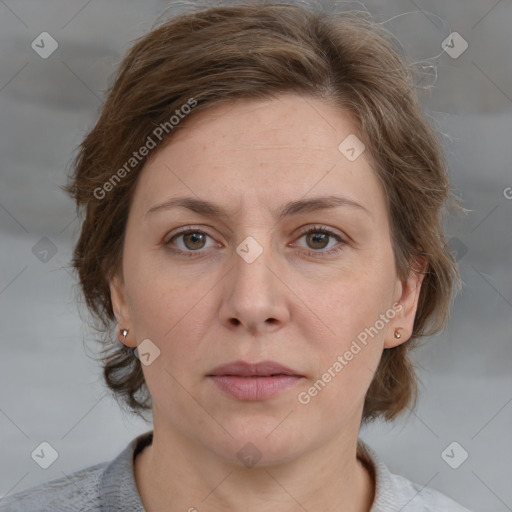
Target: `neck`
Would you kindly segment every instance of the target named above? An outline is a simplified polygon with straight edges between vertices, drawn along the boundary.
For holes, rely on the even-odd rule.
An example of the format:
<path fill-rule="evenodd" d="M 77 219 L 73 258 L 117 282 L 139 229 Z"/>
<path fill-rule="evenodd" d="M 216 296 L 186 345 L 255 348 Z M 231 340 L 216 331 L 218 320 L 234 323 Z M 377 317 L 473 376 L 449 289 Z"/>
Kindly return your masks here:
<path fill-rule="evenodd" d="M 200 512 L 205 509 L 212 512 L 244 510 L 248 512 L 289 512 L 293 510 L 312 510 L 356 512 L 369 512 L 374 499 L 375 489 L 374 474 L 356 456 L 357 436 L 341 436 L 328 445 L 285 462 L 263 466 L 243 467 L 221 458 L 184 436 L 155 429 L 152 443 L 139 453 L 135 460 L 135 480 L 145 509 L 149 512 L 159 510 Z"/>

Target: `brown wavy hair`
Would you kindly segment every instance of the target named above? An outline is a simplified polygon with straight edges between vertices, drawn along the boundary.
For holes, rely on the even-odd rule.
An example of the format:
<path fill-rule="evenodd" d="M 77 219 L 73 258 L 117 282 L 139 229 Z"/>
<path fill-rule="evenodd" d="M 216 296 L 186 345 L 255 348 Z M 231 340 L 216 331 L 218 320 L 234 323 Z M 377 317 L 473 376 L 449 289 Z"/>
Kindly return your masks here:
<path fill-rule="evenodd" d="M 108 282 L 121 268 L 123 242 L 128 214 L 137 179 L 147 157 L 142 158 L 105 193 L 98 193 L 119 169 L 146 143 L 148 135 L 193 99 L 197 103 L 190 116 L 213 105 L 234 98 L 269 99 L 283 93 L 298 93 L 321 99 L 352 115 L 359 138 L 363 141 L 386 195 L 397 274 L 404 281 L 411 272 L 418 272 L 414 262 L 423 256 L 427 260 L 411 339 L 396 347 L 384 350 L 379 365 L 366 396 L 362 420 L 366 423 L 382 415 L 388 421 L 417 403 L 417 377 L 409 352 L 420 338 L 439 332 L 448 320 L 454 287 L 462 284 L 455 257 L 444 239 L 442 221 L 448 207 L 463 211 L 450 190 L 441 139 L 420 106 L 415 81 L 422 78 L 420 69 L 409 61 L 399 41 L 365 12 L 344 11 L 308 4 L 242 2 L 235 5 L 198 6 L 162 22 L 133 45 L 120 64 L 97 121 L 80 146 L 65 191 L 73 197 L 82 223 L 72 260 L 85 301 L 95 320 L 94 325 L 103 347 L 100 357 L 104 379 L 120 406 L 146 419 L 143 413 L 153 407 L 140 364 L 132 350 L 116 340 L 115 320 Z M 167 143 L 186 122 L 185 118 L 158 142 Z"/>

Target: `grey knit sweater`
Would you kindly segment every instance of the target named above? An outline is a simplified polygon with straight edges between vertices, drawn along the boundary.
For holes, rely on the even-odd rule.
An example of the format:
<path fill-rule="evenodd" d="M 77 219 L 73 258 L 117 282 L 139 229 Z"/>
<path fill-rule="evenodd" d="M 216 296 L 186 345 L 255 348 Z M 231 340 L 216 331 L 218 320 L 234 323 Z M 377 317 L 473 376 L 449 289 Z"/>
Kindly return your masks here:
<path fill-rule="evenodd" d="M 145 512 L 136 485 L 134 474 L 134 456 L 152 441 L 152 430 L 133 439 L 125 449 L 111 462 L 104 462 L 73 473 L 68 477 L 59 478 L 0 499 L 0 512 Z M 358 453 L 373 469 L 376 480 L 376 490 L 374 502 L 370 512 L 471 512 L 439 492 L 412 482 L 401 476 L 392 474 L 382 460 L 369 446 L 359 439 Z"/>

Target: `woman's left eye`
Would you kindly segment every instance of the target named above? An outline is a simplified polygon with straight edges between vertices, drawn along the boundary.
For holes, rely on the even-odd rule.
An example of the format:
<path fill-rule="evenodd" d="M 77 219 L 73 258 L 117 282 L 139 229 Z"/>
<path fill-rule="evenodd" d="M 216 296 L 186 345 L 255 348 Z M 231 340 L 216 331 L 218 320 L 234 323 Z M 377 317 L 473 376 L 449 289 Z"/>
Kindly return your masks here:
<path fill-rule="evenodd" d="M 337 234 L 330 230 L 320 226 L 321 227 L 314 227 L 309 229 L 300 236 L 299 240 L 306 236 L 306 241 L 310 248 L 318 250 L 312 251 L 308 251 L 307 254 L 313 256 L 329 256 L 342 250 L 346 242 Z M 329 239 L 334 239 L 333 238 L 337 240 L 340 245 L 332 247 L 327 250 L 323 250 L 329 245 Z"/>
<path fill-rule="evenodd" d="M 346 243 L 339 235 L 330 230 L 320 226 L 311 228 L 301 234 L 298 240 L 305 238 L 308 248 L 313 250 L 307 251 L 306 254 L 312 256 L 324 256 L 339 252 L 343 248 Z M 178 248 L 171 248 L 172 251 L 189 256 L 199 255 L 201 249 L 207 248 L 206 243 L 207 237 L 213 240 L 210 235 L 198 229 L 188 228 L 177 233 L 168 240 L 164 245 L 169 246 L 173 246 L 175 240 L 180 240 L 182 244 L 176 244 Z M 338 246 L 335 244 L 326 250 L 333 238 L 338 242 Z"/>

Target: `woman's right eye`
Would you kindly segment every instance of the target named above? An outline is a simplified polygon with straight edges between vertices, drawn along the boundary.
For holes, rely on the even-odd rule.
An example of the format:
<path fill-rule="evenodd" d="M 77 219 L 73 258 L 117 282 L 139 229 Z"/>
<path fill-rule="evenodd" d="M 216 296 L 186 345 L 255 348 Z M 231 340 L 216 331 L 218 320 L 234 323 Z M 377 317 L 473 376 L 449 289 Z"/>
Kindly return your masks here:
<path fill-rule="evenodd" d="M 173 246 L 172 251 L 177 250 L 173 247 L 178 247 L 178 252 L 189 254 L 192 253 L 196 253 L 200 250 L 205 248 L 207 238 L 212 238 L 208 234 L 197 229 L 193 229 L 187 228 L 173 235 L 165 244 L 167 246 Z"/>

